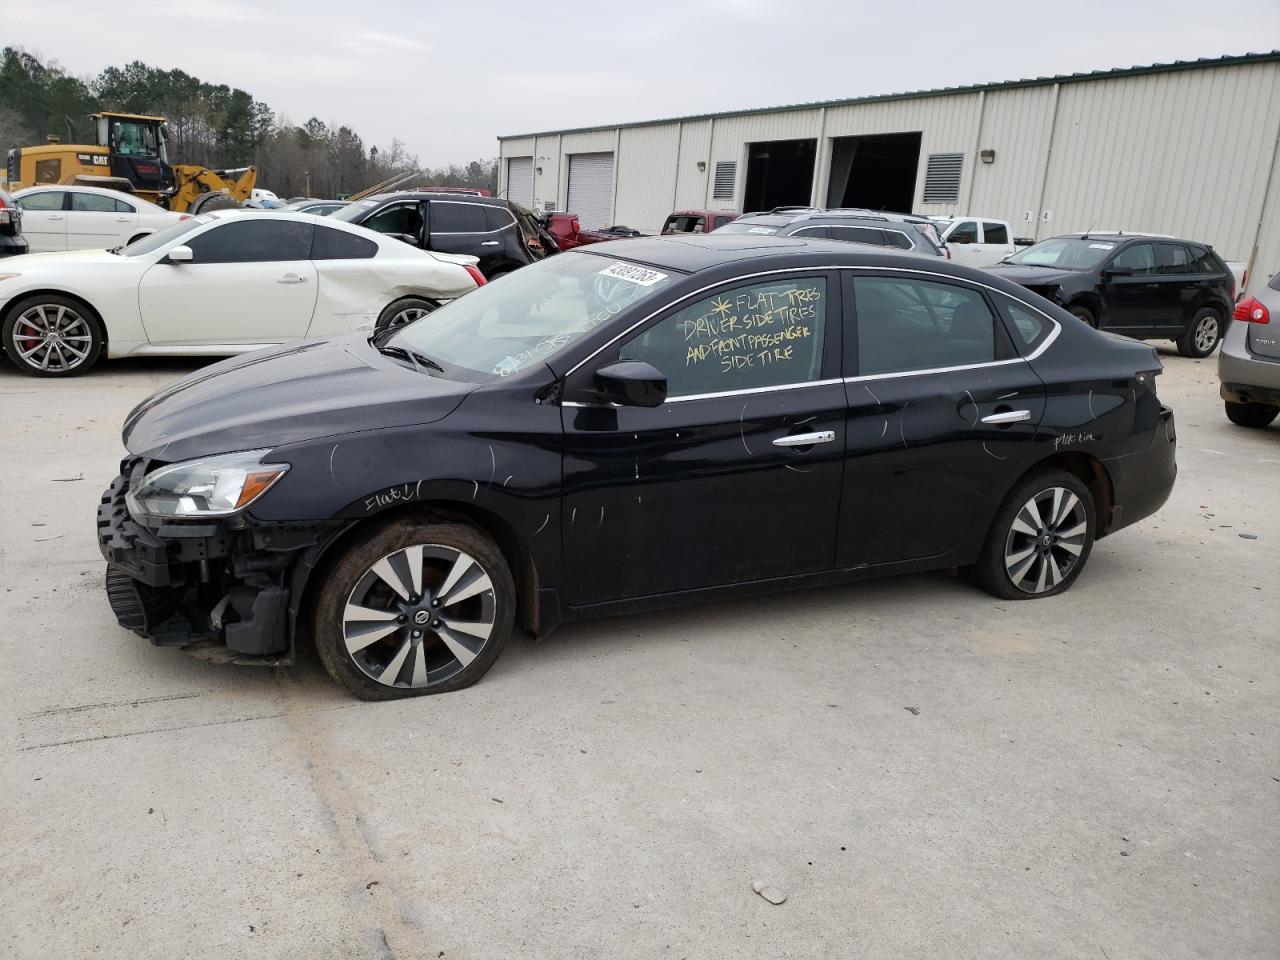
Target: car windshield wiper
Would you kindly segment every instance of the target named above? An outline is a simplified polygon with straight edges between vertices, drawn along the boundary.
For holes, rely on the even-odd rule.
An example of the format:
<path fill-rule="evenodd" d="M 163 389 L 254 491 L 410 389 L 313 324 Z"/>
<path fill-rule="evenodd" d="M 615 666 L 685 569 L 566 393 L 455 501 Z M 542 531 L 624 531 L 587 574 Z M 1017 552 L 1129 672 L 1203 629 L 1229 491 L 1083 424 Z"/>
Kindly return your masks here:
<path fill-rule="evenodd" d="M 399 346 L 389 345 L 381 345 L 376 348 L 381 354 L 408 361 L 417 369 L 424 367 L 443 373 L 444 369 L 439 363 L 419 353 L 411 351 Z"/>

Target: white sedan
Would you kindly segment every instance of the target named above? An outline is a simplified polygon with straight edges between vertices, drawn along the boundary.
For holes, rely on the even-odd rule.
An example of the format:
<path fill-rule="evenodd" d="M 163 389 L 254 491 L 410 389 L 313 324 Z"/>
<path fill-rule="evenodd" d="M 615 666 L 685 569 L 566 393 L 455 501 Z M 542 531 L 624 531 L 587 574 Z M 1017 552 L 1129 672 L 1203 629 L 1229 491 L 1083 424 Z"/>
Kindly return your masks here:
<path fill-rule="evenodd" d="M 412 321 L 485 283 L 475 257 L 426 252 L 393 238 L 356 226 L 297 213 L 225 210 L 195 216 L 120 249 L 20 255 L 0 261 L 0 345 L 21 371 L 38 376 L 68 376 L 85 372 L 102 356 L 234 355 L 296 339 L 388 328 Z"/>
<path fill-rule="evenodd" d="M 188 218 L 187 214 L 172 212 L 139 197 L 115 190 L 77 185 L 29 187 L 14 194 L 14 202 L 24 211 L 23 232 L 32 253 L 85 249 L 102 249 L 125 245 Z"/>

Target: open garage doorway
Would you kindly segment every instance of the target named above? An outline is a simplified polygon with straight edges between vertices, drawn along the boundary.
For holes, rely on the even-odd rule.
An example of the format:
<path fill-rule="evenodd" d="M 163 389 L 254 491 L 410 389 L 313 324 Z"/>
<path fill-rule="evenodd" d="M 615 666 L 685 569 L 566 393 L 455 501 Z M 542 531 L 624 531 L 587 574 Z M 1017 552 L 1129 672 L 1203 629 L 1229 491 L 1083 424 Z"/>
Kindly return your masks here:
<path fill-rule="evenodd" d="M 908 213 L 912 211 L 920 156 L 921 132 L 900 133 L 833 138 L 831 172 L 826 204 L 831 207 L 852 207 Z"/>
<path fill-rule="evenodd" d="M 743 211 L 748 212 L 766 211 L 779 206 L 810 206 L 816 155 L 816 139 L 758 142 L 748 144 L 748 162 Z"/>

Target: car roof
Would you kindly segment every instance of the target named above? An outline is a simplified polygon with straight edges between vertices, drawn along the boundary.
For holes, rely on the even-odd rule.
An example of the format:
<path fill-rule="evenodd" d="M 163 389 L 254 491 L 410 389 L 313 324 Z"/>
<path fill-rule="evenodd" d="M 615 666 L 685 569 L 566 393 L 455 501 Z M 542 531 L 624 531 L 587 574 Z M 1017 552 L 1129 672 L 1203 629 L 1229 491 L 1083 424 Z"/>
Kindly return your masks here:
<path fill-rule="evenodd" d="M 913 224 L 920 225 L 927 224 L 928 220 L 897 214 L 884 214 L 876 212 L 850 209 L 834 209 L 829 210 L 748 215 L 739 218 L 734 222 L 767 226 L 782 227 L 811 222 L 816 223 L 858 221 L 864 223 L 874 223 Z"/>
<path fill-rule="evenodd" d="M 628 260 L 654 267 L 693 273 L 708 270 L 738 261 L 770 258 L 781 262 L 807 260 L 831 264 L 870 265 L 918 269 L 923 258 L 935 264 L 943 259 L 902 250 L 830 240 L 775 235 L 723 234 L 713 232 L 708 234 L 682 234 L 621 240 L 578 248 L 572 252 Z M 975 272 L 961 267 L 962 274 L 967 275 Z"/>
<path fill-rule="evenodd" d="M 488 197 L 471 194 L 463 194 L 445 191 L 414 190 L 412 191 L 398 191 L 375 195 L 363 199 L 376 201 L 426 199 L 438 198 L 459 202 L 473 203 L 496 206 L 507 206 L 508 202 L 502 198 Z"/>

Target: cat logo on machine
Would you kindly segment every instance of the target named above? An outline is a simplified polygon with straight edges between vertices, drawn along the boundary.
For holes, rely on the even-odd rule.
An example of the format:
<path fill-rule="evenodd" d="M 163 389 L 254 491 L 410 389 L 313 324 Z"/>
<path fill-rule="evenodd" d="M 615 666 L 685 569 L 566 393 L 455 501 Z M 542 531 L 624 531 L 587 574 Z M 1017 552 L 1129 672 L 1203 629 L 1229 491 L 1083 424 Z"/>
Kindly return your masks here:
<path fill-rule="evenodd" d="M 84 164 L 102 166 L 109 166 L 109 156 L 97 155 L 85 153 L 77 153 L 77 160 Z"/>

